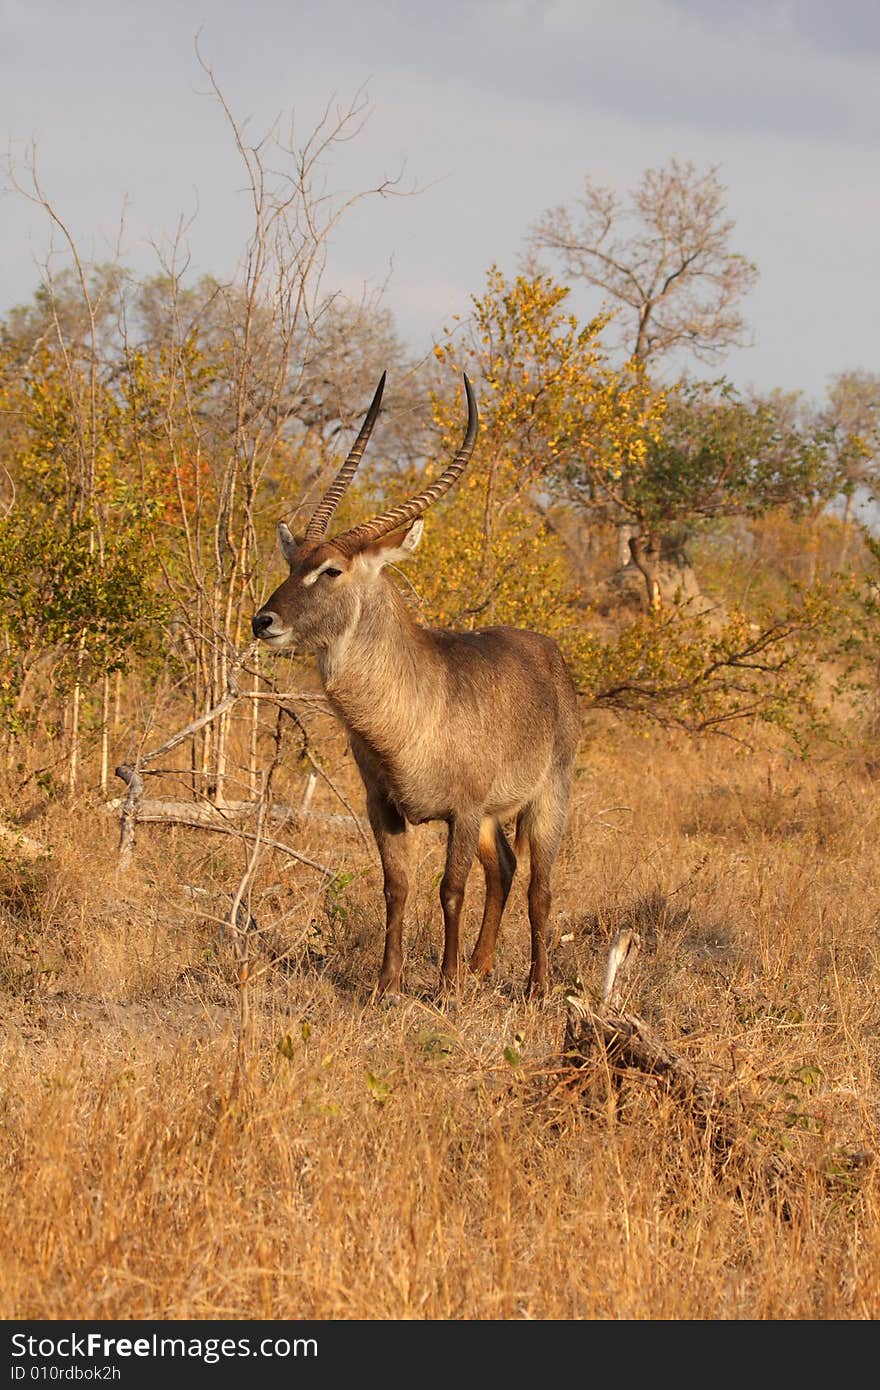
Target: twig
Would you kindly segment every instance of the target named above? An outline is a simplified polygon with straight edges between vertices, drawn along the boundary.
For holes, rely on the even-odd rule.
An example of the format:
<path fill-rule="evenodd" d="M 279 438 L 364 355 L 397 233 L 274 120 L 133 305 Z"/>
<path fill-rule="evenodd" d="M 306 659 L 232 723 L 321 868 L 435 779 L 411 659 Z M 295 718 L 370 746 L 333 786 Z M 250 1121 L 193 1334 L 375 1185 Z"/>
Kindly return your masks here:
<path fill-rule="evenodd" d="M 228 711 L 238 700 L 248 693 L 240 691 L 239 678 L 243 663 L 257 648 L 257 643 L 251 643 L 241 654 L 230 663 L 227 678 L 227 690 L 222 700 L 210 710 L 189 724 L 158 748 L 138 758 L 137 767 L 140 768 L 177 746 Z M 123 776 L 121 771 L 117 770 L 117 775 Z"/>
<path fill-rule="evenodd" d="M 136 826 L 144 790 L 143 774 L 148 771 L 146 765 L 176 747 L 227 712 L 242 695 L 239 679 L 243 663 L 257 650 L 258 644 L 253 642 L 229 662 L 226 694 L 218 704 L 174 735 L 159 747 L 148 753 L 139 755 L 134 765 L 122 764 L 115 769 L 115 774 L 128 785 L 128 792 L 123 802 L 120 820 L 120 835 L 118 851 L 118 869 L 124 871 L 129 867 L 135 842 Z M 291 852 L 294 856 L 309 864 L 313 862 Z"/>
<path fill-rule="evenodd" d="M 293 720 L 301 734 L 302 744 L 302 751 L 316 773 L 323 778 L 357 825 L 360 837 L 368 853 L 372 855 L 373 847 L 364 832 L 359 819 L 345 796 L 335 784 L 333 780 L 312 753 L 309 741 L 309 736 L 304 724 L 295 711 L 282 707 L 284 713 Z"/>
<path fill-rule="evenodd" d="M 244 926 L 241 925 L 240 914 L 245 892 L 249 889 L 259 859 L 263 824 L 270 774 L 263 773 L 256 829 L 252 839 L 252 848 L 230 908 L 229 923 L 235 945 L 235 954 L 239 964 L 238 976 L 239 998 L 239 1027 L 236 1052 L 236 1060 L 231 1089 L 233 1097 L 242 1092 L 247 1097 L 249 1092 L 248 1059 L 252 1028 L 249 985 L 250 969 L 250 927 L 252 919 L 249 909 L 245 914 Z M 276 761 L 280 749 L 276 748 Z"/>

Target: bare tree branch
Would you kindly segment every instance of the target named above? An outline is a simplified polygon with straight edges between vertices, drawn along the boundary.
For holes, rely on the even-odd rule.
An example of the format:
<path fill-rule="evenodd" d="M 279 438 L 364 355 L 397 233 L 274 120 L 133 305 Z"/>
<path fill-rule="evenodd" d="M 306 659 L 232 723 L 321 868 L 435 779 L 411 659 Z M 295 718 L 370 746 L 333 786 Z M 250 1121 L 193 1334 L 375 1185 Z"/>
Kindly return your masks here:
<path fill-rule="evenodd" d="M 648 169 L 624 205 L 611 192 L 587 179 L 579 206 L 581 219 L 577 224 L 568 210 L 560 206 L 545 213 L 532 228 L 531 245 L 536 251 L 547 250 L 559 257 L 565 275 L 595 286 L 622 309 L 623 343 L 630 355 L 646 363 L 683 348 L 703 360 L 711 360 L 744 341 L 747 326 L 736 304 L 757 281 L 756 267 L 728 247 L 734 223 L 725 216 L 724 192 L 714 168 L 700 175 L 692 164 L 673 160 L 663 170 Z"/>

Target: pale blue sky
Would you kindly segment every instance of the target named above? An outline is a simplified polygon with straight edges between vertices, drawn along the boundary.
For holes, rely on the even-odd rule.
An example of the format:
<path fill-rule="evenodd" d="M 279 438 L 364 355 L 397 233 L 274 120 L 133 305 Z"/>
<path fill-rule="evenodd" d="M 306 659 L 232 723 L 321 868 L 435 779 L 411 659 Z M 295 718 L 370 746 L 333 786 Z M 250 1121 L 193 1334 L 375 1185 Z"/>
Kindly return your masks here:
<path fill-rule="evenodd" d="M 798 388 L 819 397 L 830 374 L 852 367 L 880 371 L 877 348 L 880 222 L 880 7 L 875 0 L 614 0 L 449 0 L 444 4 L 397 0 L 148 0 L 0 0 L 0 130 L 15 155 L 34 137 L 43 183 L 88 256 L 106 257 L 115 243 L 121 206 L 127 204 L 123 259 L 138 272 L 155 268 L 150 241 L 168 237 L 181 215 L 197 214 L 189 233 L 193 272 L 231 275 L 248 227 L 241 175 L 226 128 L 193 55 L 195 30 L 236 115 L 251 117 L 255 134 L 292 106 L 303 134 L 334 94 L 343 102 L 365 85 L 373 112 L 360 138 L 340 150 L 328 169 L 329 186 L 348 192 L 403 170 L 403 185 L 420 185 L 419 196 L 364 203 L 347 219 L 332 244 L 327 282 L 353 294 L 388 283 L 384 297 L 409 345 L 426 352 L 452 313 L 466 311 L 491 262 L 515 272 L 530 223 L 549 206 L 575 200 L 584 174 L 622 189 L 672 156 L 704 168 L 716 163 L 737 226 L 733 246 L 758 264 L 762 280 L 745 305 L 755 342 L 727 358 L 726 371 L 742 386 Z M 3 195 L 0 312 L 30 296 L 48 240 L 46 223 L 15 195 Z"/>

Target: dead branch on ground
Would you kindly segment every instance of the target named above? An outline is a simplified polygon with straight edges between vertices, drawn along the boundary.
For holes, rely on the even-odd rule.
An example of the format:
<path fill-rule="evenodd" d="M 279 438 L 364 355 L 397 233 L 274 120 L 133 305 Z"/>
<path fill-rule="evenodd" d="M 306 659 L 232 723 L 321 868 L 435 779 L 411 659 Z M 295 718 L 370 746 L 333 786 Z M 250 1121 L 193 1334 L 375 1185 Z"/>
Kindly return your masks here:
<path fill-rule="evenodd" d="M 760 1137 L 767 1120 L 757 1104 L 742 1096 L 733 1076 L 694 1065 L 665 1042 L 643 1019 L 619 1007 L 617 982 L 624 963 L 632 960 L 639 943 L 637 934 L 626 929 L 617 933 L 610 948 L 601 998 L 597 1005 L 582 991 L 568 995 L 568 1012 L 562 1056 L 569 1073 L 553 1088 L 553 1093 L 575 1091 L 591 1110 L 620 1115 L 619 1098 L 624 1083 L 653 1083 L 657 1092 L 671 1096 L 705 1137 L 719 1178 L 727 1171 L 751 1171 L 771 1193 L 779 1193 L 784 1182 L 794 1176 L 793 1159 L 779 1153 L 773 1146 L 773 1133 Z M 873 1154 L 861 1149 L 835 1155 L 835 1161 L 849 1176 L 873 1164 Z"/>

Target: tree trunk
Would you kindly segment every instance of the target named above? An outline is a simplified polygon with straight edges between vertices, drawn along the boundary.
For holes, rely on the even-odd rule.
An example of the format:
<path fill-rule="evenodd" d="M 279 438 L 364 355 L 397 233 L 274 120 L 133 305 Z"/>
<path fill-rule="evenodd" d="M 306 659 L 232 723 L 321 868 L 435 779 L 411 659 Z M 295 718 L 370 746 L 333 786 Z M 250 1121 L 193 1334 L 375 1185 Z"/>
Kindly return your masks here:
<path fill-rule="evenodd" d="M 254 699 L 251 703 L 250 753 L 248 775 L 248 783 L 249 793 L 252 798 L 256 797 L 259 776 L 258 763 L 259 701 Z M 253 659 L 254 664 L 253 687 L 254 692 L 259 691 L 260 681 L 259 667 L 260 663 L 260 653 L 256 652 Z"/>
<path fill-rule="evenodd" d="M 853 494 L 850 490 L 845 497 L 845 505 L 842 520 L 842 531 L 838 565 L 842 569 L 846 561 L 849 547 L 853 506 Z"/>
<path fill-rule="evenodd" d="M 645 580 L 649 611 L 656 612 L 662 608 L 662 600 L 659 577 L 661 550 L 659 538 L 649 534 L 630 537 L 629 546 L 633 561 L 643 575 Z"/>
<path fill-rule="evenodd" d="M 69 712 L 69 747 L 68 770 L 68 793 L 73 794 L 76 790 L 78 774 L 79 750 L 79 723 L 81 696 L 81 685 L 78 678 L 74 684 L 70 699 Z"/>
<path fill-rule="evenodd" d="M 110 729 L 109 724 L 110 696 L 110 680 L 109 675 L 105 673 L 102 678 L 101 731 L 100 786 L 102 795 L 106 795 L 108 787 L 109 744 Z"/>
<path fill-rule="evenodd" d="M 624 521 L 617 524 L 616 533 L 617 555 L 617 563 L 619 568 L 623 568 L 629 564 L 631 559 L 631 541 L 637 534 L 638 528 L 632 521 Z"/>

